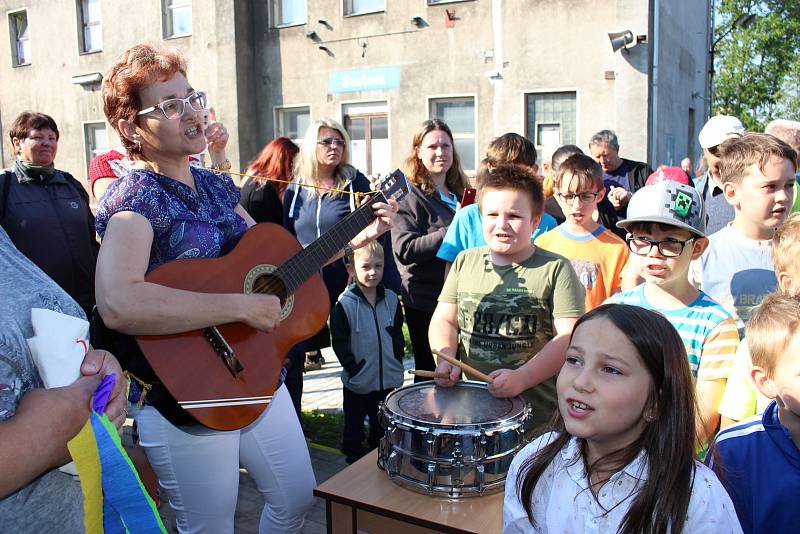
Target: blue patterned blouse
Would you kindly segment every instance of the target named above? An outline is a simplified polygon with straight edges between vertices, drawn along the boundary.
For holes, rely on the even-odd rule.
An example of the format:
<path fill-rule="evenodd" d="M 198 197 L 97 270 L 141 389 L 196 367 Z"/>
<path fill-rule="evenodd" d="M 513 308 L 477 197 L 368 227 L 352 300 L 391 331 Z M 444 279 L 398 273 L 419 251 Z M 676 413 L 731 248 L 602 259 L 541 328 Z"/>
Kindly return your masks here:
<path fill-rule="evenodd" d="M 100 200 L 96 220 L 96 229 L 102 239 L 110 217 L 119 212 L 132 211 L 145 217 L 151 224 L 154 234 L 147 272 L 170 260 L 203 257 L 217 257 L 231 251 L 247 228 L 245 221 L 234 211 L 240 197 L 239 191 L 228 175 L 220 175 L 208 170 L 190 167 L 195 180 L 196 192 L 183 183 L 150 170 L 134 169 L 122 178 L 113 182 Z"/>

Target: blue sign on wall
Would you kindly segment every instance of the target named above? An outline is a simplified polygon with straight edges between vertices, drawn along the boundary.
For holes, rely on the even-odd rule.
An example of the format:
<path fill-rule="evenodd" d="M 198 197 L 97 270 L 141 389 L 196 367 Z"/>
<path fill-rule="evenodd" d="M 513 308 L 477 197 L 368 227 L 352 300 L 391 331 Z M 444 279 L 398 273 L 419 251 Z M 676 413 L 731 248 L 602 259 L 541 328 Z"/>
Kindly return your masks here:
<path fill-rule="evenodd" d="M 329 76 L 329 92 L 334 93 L 340 93 L 395 88 L 399 87 L 400 79 L 400 67 L 380 67 L 382 68 L 364 69 L 332 72 Z"/>

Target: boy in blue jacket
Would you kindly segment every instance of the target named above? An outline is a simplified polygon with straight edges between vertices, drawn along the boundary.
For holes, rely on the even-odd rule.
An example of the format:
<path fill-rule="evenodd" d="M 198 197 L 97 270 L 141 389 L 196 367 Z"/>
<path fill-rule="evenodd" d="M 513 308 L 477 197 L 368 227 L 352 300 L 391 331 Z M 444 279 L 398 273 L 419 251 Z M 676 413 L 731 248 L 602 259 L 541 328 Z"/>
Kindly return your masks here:
<path fill-rule="evenodd" d="M 760 393 L 773 400 L 762 413 L 723 430 L 719 433 L 706 461 L 718 473 L 732 500 L 745 534 L 796 532 L 800 523 L 800 511 L 796 504 L 800 486 L 800 297 L 775 293 L 765 298 L 746 326 L 746 336 L 752 362 L 751 377 Z"/>
<path fill-rule="evenodd" d="M 342 451 L 349 465 L 367 453 L 363 446 L 364 434 L 364 418 L 368 415 L 370 428 L 368 439 L 369 450 L 377 447 L 383 432 L 378 419 L 378 406 L 386 397 L 391 390 L 403 384 L 403 371 L 404 341 L 402 331 L 403 315 L 397 294 L 381 284 L 384 267 L 384 250 L 378 242 L 373 242 L 355 251 L 346 264 L 347 271 L 355 281 L 341 294 L 331 314 L 331 328 L 333 349 L 342 366 L 344 427 Z"/>

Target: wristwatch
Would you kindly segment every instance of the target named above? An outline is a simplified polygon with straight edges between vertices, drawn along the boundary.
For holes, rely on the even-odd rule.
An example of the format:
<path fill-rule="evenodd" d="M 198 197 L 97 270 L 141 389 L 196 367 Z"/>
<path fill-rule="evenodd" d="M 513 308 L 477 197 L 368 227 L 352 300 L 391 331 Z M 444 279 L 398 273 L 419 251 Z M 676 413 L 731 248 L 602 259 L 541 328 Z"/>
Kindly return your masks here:
<path fill-rule="evenodd" d="M 343 246 L 344 257 L 345 259 L 349 261 L 349 260 L 353 255 L 353 249 L 352 245 L 348 242 Z"/>
<path fill-rule="evenodd" d="M 231 170 L 232 166 L 231 162 L 227 159 L 225 161 L 217 165 L 212 165 L 212 169 L 216 171 L 226 172 Z"/>

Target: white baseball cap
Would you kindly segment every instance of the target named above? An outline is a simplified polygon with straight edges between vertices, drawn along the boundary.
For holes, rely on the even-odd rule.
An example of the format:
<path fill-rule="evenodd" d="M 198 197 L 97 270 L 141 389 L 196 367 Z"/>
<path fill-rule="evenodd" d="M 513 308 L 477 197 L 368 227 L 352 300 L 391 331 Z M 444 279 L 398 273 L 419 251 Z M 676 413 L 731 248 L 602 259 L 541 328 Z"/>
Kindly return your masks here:
<path fill-rule="evenodd" d="M 731 137 L 739 137 L 745 133 L 745 128 L 741 121 L 736 117 L 724 115 L 716 115 L 708 120 L 699 133 L 699 142 L 702 148 L 706 149 L 718 146 Z"/>

